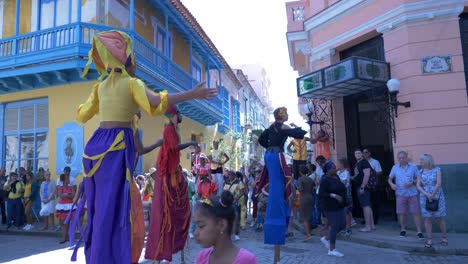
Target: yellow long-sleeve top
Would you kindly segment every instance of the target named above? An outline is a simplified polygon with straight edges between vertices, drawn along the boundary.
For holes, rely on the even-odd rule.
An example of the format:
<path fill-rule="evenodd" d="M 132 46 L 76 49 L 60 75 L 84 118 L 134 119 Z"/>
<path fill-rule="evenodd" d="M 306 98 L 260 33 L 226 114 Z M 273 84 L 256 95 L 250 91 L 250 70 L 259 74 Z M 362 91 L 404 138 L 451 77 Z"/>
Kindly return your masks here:
<path fill-rule="evenodd" d="M 160 96 L 161 100 L 160 104 L 156 107 L 152 107 L 149 102 L 146 92 L 147 89 L 145 85 L 140 79 L 122 75 L 121 73 L 115 72 L 109 75 L 104 81 L 95 84 L 90 95 L 85 103 L 79 106 L 77 112 L 77 121 L 81 123 L 85 123 L 95 115 L 98 114 L 101 121 L 116 121 L 131 122 L 138 109 L 141 108 L 152 116 L 164 114 L 168 106 L 167 95 L 167 91 L 163 91 L 158 94 L 151 91 L 151 92 Z"/>

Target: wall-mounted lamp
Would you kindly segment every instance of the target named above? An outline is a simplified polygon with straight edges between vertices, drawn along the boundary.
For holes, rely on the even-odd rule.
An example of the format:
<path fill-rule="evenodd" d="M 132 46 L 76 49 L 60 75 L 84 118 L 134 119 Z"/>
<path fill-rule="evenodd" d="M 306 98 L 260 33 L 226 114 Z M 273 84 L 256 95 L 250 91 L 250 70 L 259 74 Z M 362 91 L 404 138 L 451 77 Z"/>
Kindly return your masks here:
<path fill-rule="evenodd" d="M 303 104 L 300 105 L 300 107 L 299 112 L 303 115 L 307 116 L 307 120 L 306 123 L 310 126 L 312 126 L 314 124 L 324 125 L 326 123 L 323 121 L 314 121 L 313 122 L 312 117 L 314 110 L 314 106 L 312 101 L 308 101 L 307 103 Z"/>
<path fill-rule="evenodd" d="M 405 102 L 399 102 L 397 99 L 397 95 L 399 92 L 400 85 L 400 81 L 396 79 L 391 79 L 387 81 L 387 87 L 389 92 L 390 98 L 390 104 L 393 108 L 395 115 L 395 117 L 398 117 L 398 106 L 405 106 L 403 107 L 408 108 L 412 105 L 409 101 Z"/>

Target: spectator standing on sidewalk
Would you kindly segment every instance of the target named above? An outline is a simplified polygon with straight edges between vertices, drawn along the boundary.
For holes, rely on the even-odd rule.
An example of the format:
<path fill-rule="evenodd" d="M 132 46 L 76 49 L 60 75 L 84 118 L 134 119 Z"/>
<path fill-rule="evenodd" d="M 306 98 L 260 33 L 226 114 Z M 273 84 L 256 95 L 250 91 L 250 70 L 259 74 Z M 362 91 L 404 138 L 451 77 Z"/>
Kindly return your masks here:
<path fill-rule="evenodd" d="M 363 154 L 364 158 L 368 161 L 371 167 L 374 171 L 376 173 L 377 179 L 377 188 L 375 189 L 370 190 L 370 194 L 371 206 L 372 207 L 374 224 L 378 224 L 379 213 L 380 195 L 379 197 L 380 188 L 382 181 L 382 169 L 379 161 L 373 158 L 370 149 L 366 148 L 364 149 L 363 150 Z"/>
<path fill-rule="evenodd" d="M 420 239 L 424 239 L 421 229 L 421 218 L 419 208 L 418 190 L 416 186 L 417 178 L 419 175 L 418 169 L 415 164 L 408 162 L 408 154 L 404 151 L 400 151 L 398 154 L 398 163 L 394 165 L 390 173 L 388 181 L 391 188 L 395 191 L 396 197 L 396 209 L 401 229 L 400 234 L 401 238 L 406 236 L 406 229 L 405 216 L 408 212 L 412 214 L 417 231 L 417 237 Z"/>
<path fill-rule="evenodd" d="M 6 225 L 7 224 L 7 220 L 6 215 L 7 217 L 6 207 L 5 205 L 8 197 L 8 193 L 3 189 L 3 187 L 7 182 L 6 169 L 4 168 L 0 168 L 0 203 L 1 219 L 2 225 Z"/>
<path fill-rule="evenodd" d="M 356 149 L 354 154 L 357 161 L 355 170 L 357 173 L 354 178 L 355 183 L 359 186 L 357 193 L 359 203 L 363 211 L 365 223 L 365 228 L 358 230 L 361 232 L 370 232 L 375 229 L 375 225 L 373 219 L 373 212 L 371 206 L 370 195 L 370 191 L 367 187 L 369 180 L 371 176 L 371 172 L 372 168 L 368 161 L 364 158 L 361 149 Z"/>
<path fill-rule="evenodd" d="M 24 186 L 23 182 L 18 179 L 18 174 L 15 172 L 10 172 L 9 180 L 3 186 L 4 190 L 8 192 L 7 211 L 7 231 L 11 227 L 14 215 L 14 223 L 15 227 L 20 228 L 22 224 L 22 214 L 23 216 L 21 199 L 24 192 Z"/>
<path fill-rule="evenodd" d="M 43 230 L 47 230 L 49 227 L 49 221 L 50 223 L 50 230 L 54 229 L 55 198 L 56 186 L 55 182 L 51 180 L 51 176 L 50 171 L 46 171 L 44 174 L 45 181 L 43 181 L 40 187 L 41 208 L 40 215 L 44 217 L 44 226 Z"/>
<path fill-rule="evenodd" d="M 24 212 L 26 217 L 27 223 L 27 224 L 23 229 L 23 230 L 28 231 L 32 229 L 33 227 L 33 218 L 31 214 L 32 208 L 34 204 L 34 202 L 37 196 L 38 188 L 33 175 L 29 170 L 26 174 L 26 183 L 24 189 L 25 189 L 23 198 Z"/>
<path fill-rule="evenodd" d="M 425 245 L 427 247 L 432 247 L 432 218 L 435 218 L 439 225 L 442 234 L 441 245 L 446 246 L 448 245 L 445 220 L 446 212 L 445 196 L 442 187 L 442 174 L 440 168 L 434 166 L 434 161 L 432 156 L 428 154 L 423 154 L 420 158 L 421 166 L 422 168 L 418 176 L 417 185 L 418 190 L 421 192 L 420 199 L 421 211 L 424 218 L 427 239 Z M 431 210 L 427 210 L 431 208 L 426 204 L 434 201 L 437 200 L 438 207 Z"/>
<path fill-rule="evenodd" d="M 353 205 L 351 185 L 350 183 L 351 179 L 349 169 L 349 164 L 346 158 L 343 158 L 338 161 L 337 166 L 337 170 L 338 168 L 337 174 L 342 182 L 346 187 L 346 202 L 345 206 L 346 222 L 346 229 L 345 234 L 346 236 L 350 236 L 352 232 L 351 229 L 352 221 L 353 217 L 352 212 Z"/>

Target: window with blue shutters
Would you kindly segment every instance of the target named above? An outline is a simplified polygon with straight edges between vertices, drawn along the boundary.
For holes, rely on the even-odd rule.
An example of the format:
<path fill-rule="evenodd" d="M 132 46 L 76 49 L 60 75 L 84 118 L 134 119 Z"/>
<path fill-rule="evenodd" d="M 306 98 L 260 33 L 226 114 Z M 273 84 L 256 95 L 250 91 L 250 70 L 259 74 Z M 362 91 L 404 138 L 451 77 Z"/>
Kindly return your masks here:
<path fill-rule="evenodd" d="M 222 123 L 225 128 L 230 128 L 230 98 L 228 90 L 224 87 L 221 87 L 220 92 L 221 97 L 222 101 L 222 107 L 223 119 L 223 123 Z"/>
<path fill-rule="evenodd" d="M 232 129 L 236 132 L 241 132 L 240 119 L 240 105 L 239 101 L 232 99 L 232 123 L 233 121 Z"/>
<path fill-rule="evenodd" d="M 1 151 L 2 165 L 6 167 L 7 172 L 16 171 L 19 167 L 23 167 L 27 170 L 36 172 L 42 167 L 45 171 L 49 166 L 49 157 L 48 108 L 48 98 L 25 101 L 4 104 L 3 115 L 2 135 L 3 142 Z"/>

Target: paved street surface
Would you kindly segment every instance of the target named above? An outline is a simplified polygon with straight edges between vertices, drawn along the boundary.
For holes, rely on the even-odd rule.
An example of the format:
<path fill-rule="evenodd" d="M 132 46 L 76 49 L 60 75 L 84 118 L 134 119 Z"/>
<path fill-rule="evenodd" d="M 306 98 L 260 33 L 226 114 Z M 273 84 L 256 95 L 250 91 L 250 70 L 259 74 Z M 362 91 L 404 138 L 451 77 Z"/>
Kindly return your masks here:
<path fill-rule="evenodd" d="M 319 241 L 318 237 L 314 237 L 313 242 L 303 243 L 302 238 L 296 231 L 296 236 L 287 240 L 287 245 L 282 248 L 282 257 L 281 264 L 302 264 L 329 263 L 334 264 L 357 263 L 361 264 L 370 263 L 374 264 L 379 263 L 400 264 L 409 263 L 427 264 L 432 263 L 442 264 L 451 263 L 455 264 L 468 263 L 468 256 L 447 256 L 441 255 L 433 256 L 414 254 L 410 254 L 406 252 L 372 247 L 342 241 L 338 241 L 338 249 L 345 254 L 345 258 L 339 258 L 327 256 L 325 248 Z M 71 250 L 67 250 L 66 246 L 57 244 L 60 238 L 35 236 L 16 235 L 2 233 L 0 236 L 0 263 L 17 264 L 24 264 L 37 263 L 46 264 L 59 263 L 61 264 L 70 263 Z M 273 263 L 273 251 L 271 246 L 264 245 L 262 242 L 262 234 L 248 230 L 241 233 L 241 240 L 235 243 L 255 253 L 259 263 Z M 200 247 L 191 239 L 186 254 L 186 263 L 193 263 L 196 254 L 200 251 Z M 83 248 L 80 248 L 77 264 L 84 264 Z M 174 258 L 173 263 L 180 263 L 180 253 Z M 152 263 L 142 259 L 139 263 Z"/>

